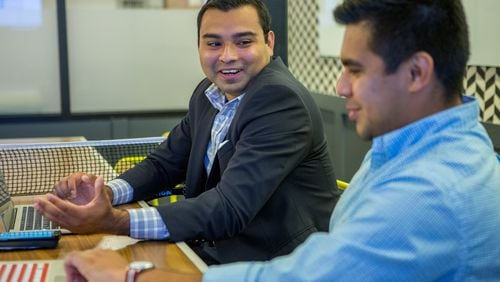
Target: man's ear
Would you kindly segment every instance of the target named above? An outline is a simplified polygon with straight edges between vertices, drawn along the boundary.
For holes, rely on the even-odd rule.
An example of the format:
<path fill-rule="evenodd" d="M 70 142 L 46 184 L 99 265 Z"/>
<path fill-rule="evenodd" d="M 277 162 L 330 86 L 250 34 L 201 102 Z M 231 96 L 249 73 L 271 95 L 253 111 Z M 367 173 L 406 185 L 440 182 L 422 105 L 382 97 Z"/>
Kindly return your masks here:
<path fill-rule="evenodd" d="M 409 90 L 411 92 L 417 92 L 425 87 L 430 84 L 434 74 L 434 61 L 432 57 L 426 52 L 421 51 L 412 55 L 408 62 L 409 64 L 408 74 L 410 79 Z"/>
<path fill-rule="evenodd" d="M 274 55 L 275 35 L 274 32 L 271 30 L 270 30 L 267 35 L 267 45 L 269 49 L 271 57 L 272 56 Z"/>

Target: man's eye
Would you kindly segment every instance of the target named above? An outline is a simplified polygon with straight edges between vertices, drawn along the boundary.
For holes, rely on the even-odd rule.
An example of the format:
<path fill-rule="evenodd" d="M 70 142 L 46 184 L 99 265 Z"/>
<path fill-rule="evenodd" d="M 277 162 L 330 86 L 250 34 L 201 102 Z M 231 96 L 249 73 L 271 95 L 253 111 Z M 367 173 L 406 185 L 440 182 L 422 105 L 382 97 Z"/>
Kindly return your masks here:
<path fill-rule="evenodd" d="M 346 68 L 346 72 L 350 73 L 351 74 L 357 74 L 361 72 L 361 70 L 357 68 Z"/>
<path fill-rule="evenodd" d="M 251 44 L 253 42 L 250 40 L 242 40 L 238 42 L 238 45 L 242 46 L 246 46 Z"/>
<path fill-rule="evenodd" d="M 220 43 L 218 42 L 209 41 L 211 42 L 207 42 L 206 45 L 211 47 L 215 47 L 220 46 Z"/>

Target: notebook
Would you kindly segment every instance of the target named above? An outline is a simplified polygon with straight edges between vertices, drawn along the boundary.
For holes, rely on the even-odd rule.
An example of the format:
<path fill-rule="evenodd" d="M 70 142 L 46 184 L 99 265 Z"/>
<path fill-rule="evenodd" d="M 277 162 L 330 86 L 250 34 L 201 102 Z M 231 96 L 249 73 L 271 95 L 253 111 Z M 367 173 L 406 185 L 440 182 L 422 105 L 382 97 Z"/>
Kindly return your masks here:
<path fill-rule="evenodd" d="M 46 282 L 61 282 L 66 281 L 66 278 L 64 270 L 64 264 L 63 260 L 48 260 L 44 261 L 4 261 L 0 262 L 0 281 L 23 281 Z"/>
<path fill-rule="evenodd" d="M 33 230 L 58 230 L 66 234 L 71 232 L 65 229 L 61 229 L 57 224 L 49 220 L 37 212 L 32 205 L 15 205 L 12 201 L 5 182 L 1 173 L 0 174 L 0 232 Z"/>

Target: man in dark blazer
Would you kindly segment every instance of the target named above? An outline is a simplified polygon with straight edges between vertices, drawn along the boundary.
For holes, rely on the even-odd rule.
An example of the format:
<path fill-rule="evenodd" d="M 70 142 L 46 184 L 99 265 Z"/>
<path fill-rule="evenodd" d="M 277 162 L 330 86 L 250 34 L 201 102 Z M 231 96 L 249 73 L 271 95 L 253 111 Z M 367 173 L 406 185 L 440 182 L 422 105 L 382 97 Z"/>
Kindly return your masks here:
<path fill-rule="evenodd" d="M 201 66 L 207 77 L 196 88 L 190 100 L 188 114 L 171 132 L 167 140 L 142 162 L 104 186 L 102 178 L 78 172 L 56 184 L 55 193 L 37 200 L 36 208 L 47 217 L 58 222 L 64 227 L 79 233 L 104 232 L 130 235 L 137 238 L 200 242 L 203 251 L 215 264 L 246 260 L 265 260 L 289 253 L 313 232 L 327 231 L 329 217 L 339 196 L 332 164 L 329 156 L 320 113 L 308 90 L 296 80 L 279 58 L 273 57 L 274 35 L 270 28 L 270 17 L 266 7 L 260 0 L 213 0 L 204 5 L 198 14 L 198 42 Z M 185 200 L 159 207 L 126 211 L 111 207 L 116 204 L 152 198 L 164 189 L 185 182 Z"/>

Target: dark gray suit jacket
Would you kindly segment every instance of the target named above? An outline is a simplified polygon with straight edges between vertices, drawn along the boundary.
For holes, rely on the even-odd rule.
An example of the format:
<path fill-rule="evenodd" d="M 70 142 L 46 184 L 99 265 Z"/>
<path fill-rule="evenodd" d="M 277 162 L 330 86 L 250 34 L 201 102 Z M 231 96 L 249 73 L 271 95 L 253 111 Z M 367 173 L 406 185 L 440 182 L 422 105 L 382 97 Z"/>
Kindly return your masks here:
<path fill-rule="evenodd" d="M 185 180 L 185 200 L 158 208 L 173 241 L 200 239 L 214 241 L 215 245 L 207 251 L 222 263 L 247 260 L 265 260 L 289 253 L 313 232 L 328 230 L 329 218 L 340 194 L 338 190 L 331 160 L 328 153 L 320 112 L 307 89 L 295 79 L 279 58 L 275 58 L 249 84 L 228 131 L 225 145 L 218 149 L 210 176 L 205 173 L 204 160 L 213 120 L 218 111 L 210 104 L 204 93 L 211 82 L 205 79 L 196 88 L 190 101 L 188 115 L 171 131 L 167 140 L 144 161 L 120 176 L 134 187 L 134 200 L 148 198 L 167 187 L 172 187 Z"/>

